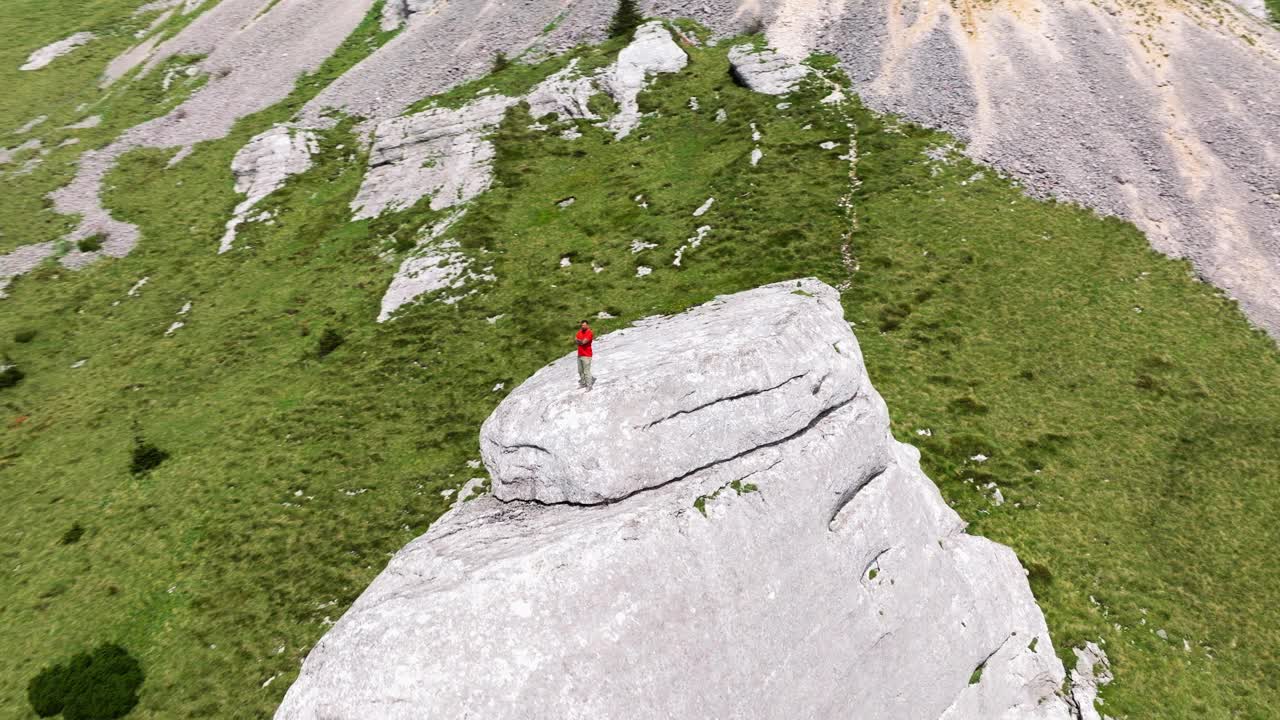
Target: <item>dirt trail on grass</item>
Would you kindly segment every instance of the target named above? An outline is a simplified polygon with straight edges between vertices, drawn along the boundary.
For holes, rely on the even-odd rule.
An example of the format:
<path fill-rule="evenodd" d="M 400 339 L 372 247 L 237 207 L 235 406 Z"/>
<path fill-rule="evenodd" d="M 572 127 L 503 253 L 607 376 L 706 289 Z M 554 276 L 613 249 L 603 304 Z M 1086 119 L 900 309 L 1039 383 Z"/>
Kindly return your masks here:
<path fill-rule="evenodd" d="M 692 17 L 726 36 L 763 21 L 771 44 L 795 58 L 816 51 L 835 53 L 868 106 L 954 133 L 966 141 L 968 154 L 1018 179 L 1032 195 L 1068 200 L 1134 222 L 1162 253 L 1191 260 L 1198 274 L 1237 298 L 1250 318 L 1280 340 L 1280 82 L 1280 32 L 1234 5 L 1183 2 L 1001 0 L 993 4 L 936 0 L 651 0 L 641 5 L 653 17 Z M 370 0 L 224 0 L 177 37 L 157 47 L 147 66 L 176 53 L 210 53 L 200 66 L 213 75 L 208 85 L 172 114 L 131 130 L 98 155 L 86 155 L 76 182 L 56 194 L 59 211 L 85 214 L 85 222 L 73 238 L 106 231 L 108 256 L 129 251 L 137 231 L 112 221 L 96 200 L 102 174 L 121 152 L 134 147 L 178 147 L 224 135 L 235 119 L 284 98 L 298 73 L 316 66 L 338 46 L 372 4 Z M 405 0 L 389 17 L 403 32 L 321 92 L 302 112 L 302 123 L 322 124 L 325 108 L 338 108 L 376 121 L 399 115 L 414 101 L 487 73 L 497 52 L 529 60 L 602 39 L 615 0 L 530 0 L 517 4 L 452 0 Z"/>

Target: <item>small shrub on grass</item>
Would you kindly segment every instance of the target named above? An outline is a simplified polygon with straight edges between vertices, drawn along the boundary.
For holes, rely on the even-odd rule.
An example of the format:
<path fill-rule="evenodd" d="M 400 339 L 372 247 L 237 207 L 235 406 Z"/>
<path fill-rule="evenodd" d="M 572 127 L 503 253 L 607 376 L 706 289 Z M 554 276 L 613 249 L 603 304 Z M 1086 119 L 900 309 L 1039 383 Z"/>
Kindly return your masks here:
<path fill-rule="evenodd" d="M 45 668 L 28 683 L 28 699 L 33 710 L 39 717 L 52 717 L 60 714 L 67 720 L 111 720 L 125 716 L 137 705 L 139 689 L 144 678 L 141 666 L 125 649 L 116 644 L 108 643 L 99 646 L 92 651 L 77 654 L 66 663 Z"/>
<path fill-rule="evenodd" d="M 101 250 L 103 237 L 100 233 L 78 240 L 76 244 L 77 249 L 82 252 L 92 252 Z"/>
<path fill-rule="evenodd" d="M 24 329 L 16 331 L 13 335 L 14 342 L 22 344 L 29 343 L 36 337 L 37 333 L 36 329 Z"/>
<path fill-rule="evenodd" d="M 0 363 L 0 389 L 12 387 L 18 384 L 26 375 L 6 356 Z"/>
<path fill-rule="evenodd" d="M 131 458 L 130 472 L 136 476 L 145 474 L 157 467 L 169 458 L 169 454 L 155 445 L 145 440 L 139 435 L 135 435 L 134 445 Z"/>
<path fill-rule="evenodd" d="M 316 353 L 319 358 L 323 358 L 330 354 L 345 342 L 344 337 L 332 328 L 327 328 L 322 334 L 318 341 Z"/>
<path fill-rule="evenodd" d="M 498 73 L 510 66 L 511 62 L 505 53 L 501 52 L 497 52 L 494 57 L 493 63 L 491 69 L 491 73 Z"/>
<path fill-rule="evenodd" d="M 85 530 L 80 523 L 77 522 L 72 524 L 63 535 L 60 540 L 60 545 L 69 545 L 77 543 L 83 535 Z"/>

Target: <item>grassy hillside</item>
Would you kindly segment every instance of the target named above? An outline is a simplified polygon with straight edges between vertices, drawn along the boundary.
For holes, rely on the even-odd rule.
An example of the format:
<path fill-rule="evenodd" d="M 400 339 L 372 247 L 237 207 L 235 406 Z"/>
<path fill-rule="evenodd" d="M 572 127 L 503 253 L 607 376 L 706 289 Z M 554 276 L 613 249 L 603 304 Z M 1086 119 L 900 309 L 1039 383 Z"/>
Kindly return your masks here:
<path fill-rule="evenodd" d="M 440 217 L 421 206 L 372 221 L 351 222 L 348 207 L 363 175 L 364 157 L 351 119 L 323 135 L 314 166 L 263 203 L 276 221 L 242 226 L 236 252 L 214 254 L 236 200 L 228 163 L 245 140 L 291 112 L 380 38 L 371 18 L 322 72 L 301 82 L 294 96 L 165 170 L 170 151 L 134 151 L 108 179 L 107 205 L 144 232 L 133 255 L 72 273 L 51 265 L 16 281 L 0 315 L 0 348 L 26 376 L 1 394 L 0 485 L 12 508 L 0 521 L 6 573 L 0 594 L 0 705 L 28 718 L 27 685 L 42 669 L 108 642 L 125 648 L 146 675 L 132 718 L 269 717 L 307 652 L 402 544 L 422 533 L 449 504 L 446 494 L 477 474 L 477 430 L 508 389 L 568 350 L 575 320 L 605 312 L 598 332 L 775 280 L 810 274 L 849 287 L 843 299 L 900 439 L 921 446 L 926 469 L 976 532 L 1013 546 L 1029 570 L 1061 655 L 1085 640 L 1103 640 L 1119 679 L 1103 694 L 1114 717 L 1264 718 L 1275 704 L 1280 594 L 1271 559 L 1280 494 L 1280 353 L 1214 290 L 1191 279 L 1187 266 L 1154 254 L 1134 227 L 1071 207 L 1026 200 L 1011 183 L 959 157 L 950 138 L 847 104 L 823 105 L 830 88 L 817 81 L 786 101 L 750 93 L 729 81 L 724 47 L 691 48 L 687 70 L 661 79 L 640 100 L 655 115 L 620 143 L 589 125 L 577 141 L 530 129 L 527 112 L 515 108 L 497 133 L 496 181 L 450 232 L 495 279 L 454 305 L 425 301 L 375 325 L 381 294 L 415 233 Z M 520 88 L 562 64 L 501 70 L 492 85 Z M 149 445 L 168 456 L 150 471 L 132 473 L 136 450 Z M 0 221 L 18 227 L 28 206 L 0 204 Z M 674 266 L 674 253 L 704 224 L 712 230 Z M 592 63 L 606 61 L 617 45 L 578 51 Z M 760 132 L 761 163 L 751 166 L 752 122 Z M 711 196 L 717 201 L 702 218 L 690 214 Z"/>

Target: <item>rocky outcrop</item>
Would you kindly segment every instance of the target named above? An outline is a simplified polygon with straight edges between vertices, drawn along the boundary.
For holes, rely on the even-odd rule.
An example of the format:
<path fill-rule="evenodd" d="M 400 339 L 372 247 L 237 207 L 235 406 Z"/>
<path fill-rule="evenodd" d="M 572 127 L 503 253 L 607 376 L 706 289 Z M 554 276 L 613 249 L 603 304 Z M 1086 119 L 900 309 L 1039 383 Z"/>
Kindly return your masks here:
<path fill-rule="evenodd" d="M 618 112 L 608 120 L 607 126 L 619 138 L 625 137 L 639 124 L 640 114 L 637 100 L 639 93 L 646 85 L 649 77 L 656 74 L 677 72 L 686 66 L 688 58 L 675 42 L 670 33 L 661 23 L 653 22 L 641 26 L 636 30 L 633 41 L 620 52 L 616 62 L 602 73 L 601 84 L 619 106 Z"/>
<path fill-rule="evenodd" d="M 741 85 L 756 92 L 771 95 L 784 95 L 794 91 L 801 81 L 810 75 L 810 68 L 781 55 L 771 49 L 758 49 L 748 45 L 739 45 L 729 49 L 730 73 L 734 80 Z"/>
<path fill-rule="evenodd" d="M 797 717 L 922 718 L 1069 718 L 1069 707 L 1057 692 L 1065 676 L 1020 565 L 1011 550 L 963 532 L 964 524 L 919 469 L 917 451 L 891 438 L 885 405 L 868 381 L 858 346 L 832 288 L 810 278 L 723 297 L 678 316 L 648 320 L 596 340 L 596 386 L 590 391 L 577 390 L 571 356 L 540 370 L 507 398 L 481 430 L 482 453 L 492 477 L 493 494 L 457 505 L 424 535 L 405 547 L 311 652 L 276 715 L 279 720 L 450 717 L 517 718 Z"/>
<path fill-rule="evenodd" d="M 463 290 L 467 285 L 494 279 L 487 268 L 481 273 L 473 272 L 473 259 L 461 252 L 459 243 L 444 236 L 446 232 L 466 211 L 458 210 L 434 226 L 420 238 L 414 249 L 399 267 L 381 301 L 377 322 L 385 322 L 402 306 L 425 294 L 449 290 L 456 291 L 440 299 L 448 305 L 475 290 Z"/>
<path fill-rule="evenodd" d="M 1087 642 L 1083 648 L 1072 648 L 1077 660 L 1076 667 L 1070 672 L 1071 684 L 1071 691 L 1068 701 L 1079 720 L 1112 720 L 1107 716 L 1100 715 L 1095 706 L 1100 687 L 1110 683 L 1114 678 L 1111 671 L 1109 661 L 1105 653 L 1096 643 Z"/>
<path fill-rule="evenodd" d="M 219 246 L 219 254 L 232 249 L 238 226 L 245 221 L 250 211 L 259 202 L 284 184 L 288 177 L 306 171 L 311 165 L 311 156 L 317 152 L 317 138 L 313 132 L 284 125 L 278 125 L 252 138 L 234 157 L 231 166 L 235 179 L 235 191 L 247 197 L 237 205 L 232 217 L 226 224 L 226 229 Z"/>
<path fill-rule="evenodd" d="M 534 119 L 553 112 L 561 119 L 600 120 L 588 107 L 591 96 L 607 92 L 620 108 L 605 124 L 618 137 L 625 137 L 639 122 L 637 96 L 653 74 L 682 70 L 688 59 L 662 24 L 654 21 L 638 28 L 632 42 L 620 52 L 616 62 L 592 75 L 581 75 L 576 61 L 542 81 L 521 98 L 496 94 L 484 95 L 458 108 L 431 108 L 408 116 L 392 118 L 376 125 L 366 178 L 351 206 L 356 219 L 374 217 L 384 212 L 408 208 L 422 198 L 430 196 L 430 209 L 439 210 L 463 204 L 488 189 L 492 181 L 491 165 L 496 150 L 488 138 L 511 106 L 526 101 Z"/>
<path fill-rule="evenodd" d="M 490 166 L 495 153 L 494 146 L 487 136 L 498 124 L 505 113 L 518 99 L 500 95 L 488 95 L 459 108 L 433 108 L 410 116 L 391 119 L 378 125 L 369 159 L 369 169 L 358 193 L 351 206 L 356 219 L 374 217 L 388 210 L 409 208 L 422 197 L 431 196 L 431 209 L 440 210 L 465 202 L 489 188 L 491 181 Z"/>
<path fill-rule="evenodd" d="M 600 118 L 589 108 L 589 102 L 592 96 L 600 92 L 594 77 L 581 74 L 578 68 L 578 59 L 574 58 L 566 67 L 550 76 L 526 95 L 525 100 L 528 104 L 530 115 L 534 118 L 540 118 L 549 113 L 556 113 L 560 119 L 577 119 L 596 120 Z"/>
<path fill-rule="evenodd" d="M 94 39 L 95 35 L 90 32 L 78 32 L 68 37 L 50 44 L 32 52 L 25 63 L 18 69 L 22 71 L 30 71 L 42 69 L 58 58 L 71 52 L 77 48 L 86 44 Z"/>

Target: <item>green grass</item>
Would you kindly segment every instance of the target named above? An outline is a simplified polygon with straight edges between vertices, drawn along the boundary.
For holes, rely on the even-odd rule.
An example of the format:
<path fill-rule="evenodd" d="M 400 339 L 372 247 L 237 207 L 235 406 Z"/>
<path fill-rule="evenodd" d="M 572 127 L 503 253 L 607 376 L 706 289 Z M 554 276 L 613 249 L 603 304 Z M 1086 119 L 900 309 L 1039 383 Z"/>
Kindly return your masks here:
<path fill-rule="evenodd" d="M 440 216 L 420 206 L 371 221 L 349 220 L 365 162 L 350 117 L 322 135 L 315 165 L 262 203 L 277 222 L 243 225 L 236 251 L 217 256 L 218 239 L 236 201 L 228 163 L 247 138 L 286 117 L 380 41 L 375 11 L 330 62 L 278 106 L 241 121 L 226 139 L 199 145 L 182 164 L 165 169 L 171 151 L 134 151 L 108 176 L 105 203 L 144 233 L 134 254 L 73 273 L 50 265 L 15 281 L 0 320 L 0 353 L 20 365 L 26 378 L 0 393 L 0 484 L 11 509 L 0 520 L 5 576 L 0 586 L 0 705 L 27 713 L 27 683 L 43 669 L 107 642 L 126 648 L 147 674 L 131 718 L 268 717 L 296 674 L 300 660 L 397 550 L 447 509 L 443 495 L 476 475 L 478 427 L 508 390 L 571 347 L 576 320 L 606 311 L 597 333 L 767 282 L 806 275 L 852 284 L 843 299 L 899 438 L 922 448 L 924 466 L 974 530 L 1017 549 L 1064 658 L 1073 644 L 1103 638 L 1119 679 L 1103 694 L 1114 717 L 1265 718 L 1275 703 L 1280 594 L 1273 561 L 1280 450 L 1280 355 L 1212 288 L 1193 281 L 1186 265 L 1154 254 L 1134 227 L 1072 207 L 1028 200 L 1011 184 L 959 158 L 939 165 L 923 154 L 951 139 L 865 110 L 820 105 L 827 87 L 809 86 L 786 109 L 729 81 L 724 47 L 692 49 L 689 69 L 660 79 L 640 103 L 653 116 L 622 142 L 586 124 L 578 141 L 528 129 L 528 112 L 516 107 L 497 132 L 496 181 L 450 232 L 495 279 L 454 305 L 422 301 L 382 325 L 374 323 L 382 293 L 414 234 Z M 568 60 L 532 67 L 518 63 L 445 99 L 452 104 L 489 85 L 518 93 Z M 859 155 L 852 215 L 839 202 L 849 193 L 848 122 L 854 122 Z M 168 455 L 136 475 L 130 467 L 142 442 Z M 674 267 L 674 252 L 705 223 L 714 229 Z M 617 46 L 577 50 L 587 64 L 607 62 Z M 841 257 L 842 239 L 855 223 L 852 278 Z M 751 168 L 751 122 L 761 130 L 764 160 Z M 997 482 L 1007 502 L 993 506 L 987 482 Z M 183 329 L 163 334 L 188 300 Z M 709 196 L 717 200 L 705 217 L 690 216 Z M 151 279 L 134 298 L 125 293 L 142 276 Z M 0 222 L 17 222 L 9 206 L 0 206 Z M 657 246 L 632 254 L 637 238 Z"/>

